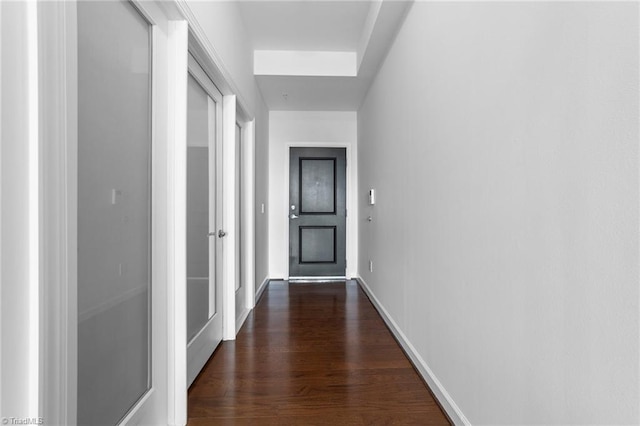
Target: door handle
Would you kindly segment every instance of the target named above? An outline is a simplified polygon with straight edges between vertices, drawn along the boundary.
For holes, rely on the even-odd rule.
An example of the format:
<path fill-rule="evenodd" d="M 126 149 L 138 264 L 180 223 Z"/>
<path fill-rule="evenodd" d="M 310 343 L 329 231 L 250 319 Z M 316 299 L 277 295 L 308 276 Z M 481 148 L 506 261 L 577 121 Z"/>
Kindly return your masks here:
<path fill-rule="evenodd" d="M 219 230 L 218 233 L 218 237 L 221 238 L 225 237 L 227 234 L 223 230 Z"/>
<path fill-rule="evenodd" d="M 294 214 L 293 212 L 290 216 L 290 219 L 298 219 L 299 217 L 299 216 Z"/>

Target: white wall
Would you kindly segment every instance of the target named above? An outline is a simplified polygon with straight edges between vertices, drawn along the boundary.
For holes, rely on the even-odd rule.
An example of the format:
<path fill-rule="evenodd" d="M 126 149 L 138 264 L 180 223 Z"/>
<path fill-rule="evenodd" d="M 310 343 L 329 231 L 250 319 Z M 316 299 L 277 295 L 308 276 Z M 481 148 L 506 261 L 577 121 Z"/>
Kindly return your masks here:
<path fill-rule="evenodd" d="M 358 115 L 360 210 L 363 218 L 371 214 L 375 220 L 361 225 L 359 271 L 368 286 L 471 424 L 639 424 L 639 369 L 638 100 L 638 3 L 459 3 L 415 2 Z M 377 205 L 368 207 L 365 192 L 368 187 L 377 188 Z M 368 271 L 368 260 L 374 260 L 373 274 Z"/>
<path fill-rule="evenodd" d="M 210 1 L 187 0 L 186 3 L 201 26 L 208 40 L 223 62 L 240 93 L 238 94 L 257 115 L 255 109 L 260 107 L 257 100 L 260 95 L 253 74 L 253 50 L 242 20 L 237 2 L 231 1 Z"/>
<path fill-rule="evenodd" d="M 264 105 L 256 111 L 256 122 L 255 133 L 256 137 L 255 154 L 255 202 L 256 214 L 255 219 L 256 239 L 255 243 L 256 259 L 255 265 L 256 291 L 259 290 L 259 286 L 269 277 L 269 211 L 268 207 L 269 175 L 269 113 L 267 109 Z M 264 213 L 261 207 L 264 205 Z"/>
<path fill-rule="evenodd" d="M 269 116 L 269 227 L 269 278 L 288 278 L 289 263 L 288 220 L 288 199 L 289 147 L 294 146 L 307 146 L 311 144 L 320 144 L 324 146 L 346 146 L 349 158 L 347 168 L 347 208 L 349 213 L 347 219 L 347 277 L 355 276 L 357 257 L 357 204 L 355 199 L 357 170 L 357 114 L 353 112 L 287 111 L 270 111 Z"/>
<path fill-rule="evenodd" d="M 255 205 L 257 210 L 255 223 L 256 241 L 256 290 L 267 275 L 268 254 L 266 250 L 267 232 L 266 214 L 261 214 L 261 204 L 266 203 L 267 195 L 266 191 L 268 179 L 267 169 L 268 165 L 267 159 L 262 156 L 266 151 L 266 147 L 268 143 L 268 115 L 266 107 L 257 86 L 253 72 L 253 50 L 243 23 L 237 2 L 207 2 L 187 0 L 186 3 L 197 20 L 216 53 L 221 59 L 239 93 L 237 93 L 239 98 L 255 117 L 255 131 L 256 169 L 255 174 L 256 186 Z"/>

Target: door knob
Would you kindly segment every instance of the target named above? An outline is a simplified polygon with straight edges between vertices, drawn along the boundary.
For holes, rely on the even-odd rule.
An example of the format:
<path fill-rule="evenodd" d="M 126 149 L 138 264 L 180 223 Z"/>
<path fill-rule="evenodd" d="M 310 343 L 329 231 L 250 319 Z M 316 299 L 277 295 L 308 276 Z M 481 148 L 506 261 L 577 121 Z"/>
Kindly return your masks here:
<path fill-rule="evenodd" d="M 299 218 L 299 216 L 292 213 L 290 216 L 290 219 L 295 219 Z"/>
<path fill-rule="evenodd" d="M 227 235 L 226 232 L 222 231 L 224 230 L 219 230 L 218 233 L 218 237 L 221 238 L 222 238 Z"/>

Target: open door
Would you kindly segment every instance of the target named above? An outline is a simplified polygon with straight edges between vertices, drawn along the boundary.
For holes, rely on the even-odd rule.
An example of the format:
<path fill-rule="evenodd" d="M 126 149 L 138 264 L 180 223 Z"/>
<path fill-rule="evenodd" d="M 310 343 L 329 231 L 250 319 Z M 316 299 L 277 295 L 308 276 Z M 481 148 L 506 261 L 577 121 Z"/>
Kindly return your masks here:
<path fill-rule="evenodd" d="M 188 340 L 187 359 L 187 385 L 191 384 L 222 339 L 222 238 L 226 236 L 222 222 L 222 95 L 192 56 L 189 57 L 187 132 L 187 336 Z"/>

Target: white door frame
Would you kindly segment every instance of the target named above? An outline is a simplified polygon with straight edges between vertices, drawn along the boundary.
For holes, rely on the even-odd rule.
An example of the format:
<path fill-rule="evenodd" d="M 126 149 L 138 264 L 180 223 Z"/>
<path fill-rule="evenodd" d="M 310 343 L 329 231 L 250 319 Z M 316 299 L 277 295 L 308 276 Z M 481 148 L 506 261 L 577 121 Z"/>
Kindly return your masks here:
<path fill-rule="evenodd" d="M 40 20 L 38 15 L 41 9 L 35 2 L 0 3 L 0 36 L 3 41 L 0 53 L 1 130 L 2 134 L 0 172 L 2 214 L 0 224 L 1 243 L 0 272 L 0 324 L 0 356 L 1 360 L 0 416 L 7 418 L 14 417 L 42 418 L 43 405 L 41 388 L 50 382 L 42 379 L 43 358 L 49 348 L 43 338 L 43 331 L 47 325 L 44 319 L 51 312 L 43 310 L 45 293 L 43 266 L 50 259 L 42 254 L 42 246 L 49 243 L 42 227 L 43 214 L 47 206 L 43 205 L 44 178 L 49 171 L 41 167 L 43 144 L 43 129 L 50 127 L 41 125 L 41 107 L 52 99 L 43 97 L 42 79 L 38 72 L 39 64 L 48 69 L 55 69 L 55 62 L 41 57 L 39 34 L 49 24 L 47 19 Z"/>
<path fill-rule="evenodd" d="M 289 221 L 288 217 L 289 207 L 289 190 L 290 178 L 289 174 L 290 154 L 290 148 L 346 148 L 346 203 L 347 207 L 346 230 L 346 256 L 347 264 L 345 270 L 346 279 L 355 278 L 357 275 L 357 258 L 358 254 L 357 249 L 358 233 L 357 220 L 358 216 L 357 195 L 357 148 L 356 144 L 346 142 L 342 143 L 304 142 L 290 142 L 285 145 L 286 152 L 285 155 L 287 171 L 285 174 L 284 189 L 287 196 L 283 197 L 282 214 L 287 216 L 286 237 L 286 253 L 289 253 Z M 287 263 L 287 271 L 289 271 L 289 264 Z"/>
<path fill-rule="evenodd" d="M 240 264 L 242 269 L 241 274 L 242 281 L 241 286 L 235 293 L 235 305 L 236 309 L 235 322 L 235 333 L 237 334 L 255 304 L 255 170 L 255 120 L 251 119 L 239 106 L 237 113 L 237 124 L 241 127 L 240 144 L 242 148 L 240 152 L 241 172 L 241 185 L 240 189 L 241 205 L 241 243 Z"/>
<path fill-rule="evenodd" d="M 41 268 L 43 299 L 40 307 L 44 327 L 41 334 L 41 351 L 43 371 L 40 384 L 44 397 L 41 407 L 42 417 L 53 424 L 75 424 L 77 412 L 77 329 L 78 325 L 77 294 L 77 46 L 76 5 L 72 2 L 41 2 L 37 4 L 39 10 L 40 108 L 41 168 L 43 187 L 40 193 L 40 216 L 42 221 L 41 244 Z"/>

